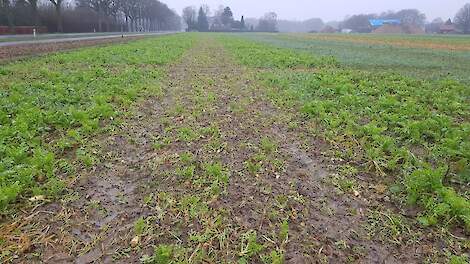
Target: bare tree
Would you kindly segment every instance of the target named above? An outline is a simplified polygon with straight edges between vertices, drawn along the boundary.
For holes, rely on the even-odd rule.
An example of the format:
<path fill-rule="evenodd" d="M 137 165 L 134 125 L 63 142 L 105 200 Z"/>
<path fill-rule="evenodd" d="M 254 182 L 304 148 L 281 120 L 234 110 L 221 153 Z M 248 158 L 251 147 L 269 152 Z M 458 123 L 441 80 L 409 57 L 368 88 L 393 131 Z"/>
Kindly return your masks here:
<path fill-rule="evenodd" d="M 354 32 L 363 33 L 370 33 L 372 29 L 370 24 L 369 19 L 373 19 L 377 16 L 373 14 L 360 14 L 358 15 L 354 15 L 346 19 L 341 23 L 341 27 L 346 29 L 350 29 Z"/>
<path fill-rule="evenodd" d="M 31 9 L 33 17 L 34 24 L 35 26 L 39 26 L 40 24 L 40 20 L 38 10 L 38 0 L 27 0 L 31 7 Z"/>
<path fill-rule="evenodd" d="M 445 23 L 442 18 L 439 17 L 432 20 L 431 23 L 429 23 L 425 25 L 425 29 L 426 33 L 433 34 L 439 33 L 442 25 Z"/>
<path fill-rule="evenodd" d="M 210 8 L 207 4 L 203 4 L 202 6 L 201 4 L 201 7 L 203 11 L 206 15 L 206 16 L 210 16 L 210 12 L 211 12 Z"/>
<path fill-rule="evenodd" d="M 276 32 L 277 30 L 277 14 L 274 12 L 271 12 L 267 13 L 259 20 L 257 28 L 257 31 L 268 32 Z"/>
<path fill-rule="evenodd" d="M 130 31 L 132 30 L 130 25 L 131 15 L 131 2 L 133 1 L 121 1 L 123 0 L 117 2 L 117 3 L 119 10 L 123 13 L 125 21 L 126 29 L 126 31 Z"/>
<path fill-rule="evenodd" d="M 394 14 L 392 18 L 400 19 L 404 25 L 413 26 L 424 26 L 426 18 L 426 15 L 420 12 L 419 10 L 415 9 L 403 9 Z"/>
<path fill-rule="evenodd" d="M 176 12 L 169 9 L 167 5 L 155 0 L 116 0 L 111 2 L 111 14 L 113 14 L 113 9 L 114 5 L 118 8 L 118 12 L 121 12 L 124 18 L 128 31 L 138 31 L 142 30 L 147 31 L 156 31 L 164 29 L 180 30 L 180 19 Z"/>
<path fill-rule="evenodd" d="M 454 21 L 458 28 L 461 29 L 464 34 L 469 34 L 470 32 L 470 3 L 467 3 L 459 10 L 455 17 Z"/>
<path fill-rule="evenodd" d="M 168 8 L 168 6 L 157 0 L 0 0 L 0 25 L 9 25 L 13 31 L 14 25 L 29 26 L 33 26 L 44 25 L 51 32 L 59 31 L 63 32 L 65 26 L 68 32 L 89 32 L 95 29 L 102 31 L 111 31 L 124 30 L 123 25 L 127 25 L 127 30 L 142 30 L 146 31 L 155 30 L 179 30 L 181 26 L 181 19 L 176 12 Z M 51 4 L 40 4 L 44 2 Z"/>
<path fill-rule="evenodd" d="M 9 27 L 12 28 L 14 27 L 13 13 L 12 8 L 12 4 L 10 0 L 0 0 L 0 13 L 2 16 L 2 17 L 6 18 L 6 21 Z"/>
<path fill-rule="evenodd" d="M 119 7 L 119 0 L 111 0 L 111 2 L 108 8 L 108 10 L 107 14 L 108 18 L 106 21 L 107 31 L 110 31 L 110 20 L 112 20 L 113 24 L 118 25 L 119 25 L 120 30 L 122 31 L 122 21 L 119 20 L 120 15 L 121 15 Z"/>
<path fill-rule="evenodd" d="M 190 31 L 195 29 L 196 25 L 197 17 L 196 12 L 196 8 L 192 6 L 188 6 L 183 9 L 183 19 L 187 25 L 188 26 L 187 30 Z"/>
<path fill-rule="evenodd" d="M 56 14 L 57 22 L 57 31 L 59 32 L 63 32 L 63 24 L 62 11 L 64 0 L 48 0 L 54 5 Z"/>
<path fill-rule="evenodd" d="M 103 32 L 103 21 L 107 15 L 111 14 L 111 5 L 112 5 L 114 1 L 112 0 L 79 0 L 78 3 L 79 6 L 86 7 L 91 9 L 96 12 L 98 19 L 98 30 L 99 32 Z M 109 31 L 109 26 L 107 30 Z"/>
<path fill-rule="evenodd" d="M 139 17 L 139 0 L 120 0 L 118 5 L 119 5 L 121 10 L 124 14 L 127 27 L 128 27 L 128 31 L 137 31 L 137 21 Z"/>
<path fill-rule="evenodd" d="M 148 31 L 157 31 L 163 28 L 169 28 L 173 22 L 175 18 L 176 14 L 169 9 L 167 5 L 158 1 L 150 1 L 145 9 L 146 11 L 145 16 L 148 21 Z"/>

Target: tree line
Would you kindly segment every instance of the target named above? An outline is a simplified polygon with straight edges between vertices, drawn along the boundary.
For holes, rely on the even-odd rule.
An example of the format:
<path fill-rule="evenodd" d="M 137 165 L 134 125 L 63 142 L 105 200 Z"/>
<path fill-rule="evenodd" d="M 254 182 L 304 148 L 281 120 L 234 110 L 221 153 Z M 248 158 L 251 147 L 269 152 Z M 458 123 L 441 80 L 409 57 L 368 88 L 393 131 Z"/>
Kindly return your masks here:
<path fill-rule="evenodd" d="M 180 30 L 181 26 L 181 19 L 177 13 L 169 8 L 167 5 L 157 0 L 0 0 L 0 25 L 12 28 L 16 26 L 46 26 L 49 32 L 94 32 L 127 31 L 131 32 L 142 31 Z"/>
<path fill-rule="evenodd" d="M 230 7 L 221 6 L 211 15 L 210 8 L 206 5 L 201 5 L 198 10 L 196 7 L 192 6 L 185 7 L 182 12 L 182 16 L 183 20 L 186 25 L 186 31 L 215 32 L 243 32 L 247 31 L 270 32 L 277 32 L 277 14 L 273 12 L 266 13 L 263 17 L 258 20 L 256 25 L 246 23 L 244 16 L 241 16 L 240 20 L 236 20 Z"/>
<path fill-rule="evenodd" d="M 426 27 L 428 32 L 435 33 L 439 31 L 440 26 L 446 23 L 450 24 L 451 23 L 455 25 L 463 34 L 470 34 L 470 3 L 463 6 L 456 14 L 453 23 L 450 19 L 445 22 L 440 18 L 435 19 L 430 23 L 426 23 L 426 15 L 415 9 L 406 9 L 396 12 L 390 11 L 379 14 L 360 14 L 349 17 L 340 24 L 340 28 L 346 29 L 350 29 L 354 32 L 363 33 L 369 33 L 373 30 L 369 21 L 371 19 L 397 19 L 401 21 L 402 25 L 407 26 Z"/>
<path fill-rule="evenodd" d="M 403 25 L 408 26 L 416 26 L 420 27 L 424 26 L 426 19 L 426 15 L 422 13 L 416 9 L 406 9 L 396 12 L 390 11 L 379 14 L 362 14 L 354 15 L 346 19 L 340 24 L 341 28 L 350 29 L 354 32 L 361 33 L 370 33 L 372 30 L 369 20 L 372 19 L 396 19 L 400 20 Z"/>

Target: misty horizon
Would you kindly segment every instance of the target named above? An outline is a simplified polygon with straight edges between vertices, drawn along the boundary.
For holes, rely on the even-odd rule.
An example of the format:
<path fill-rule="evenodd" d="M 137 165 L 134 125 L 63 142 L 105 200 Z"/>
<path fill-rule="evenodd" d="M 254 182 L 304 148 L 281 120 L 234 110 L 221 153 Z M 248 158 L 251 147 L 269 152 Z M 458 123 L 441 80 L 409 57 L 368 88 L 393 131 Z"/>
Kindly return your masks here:
<path fill-rule="evenodd" d="M 378 14 L 388 11 L 397 11 L 403 9 L 417 9 L 426 15 L 427 20 L 430 21 L 439 17 L 446 21 L 449 18 L 454 19 L 456 12 L 469 0 L 456 0 L 448 1 L 443 5 L 442 1 L 436 0 L 418 0 L 413 2 L 400 0 L 385 3 L 369 0 L 361 0 L 352 2 L 341 0 L 331 0 L 326 3 L 312 3 L 307 0 L 299 0 L 291 1 L 287 3 L 283 1 L 260 1 L 254 2 L 245 0 L 235 1 L 230 1 L 210 0 L 199 3 L 189 0 L 177 0 L 167 4 L 170 8 L 181 14 L 182 9 L 187 6 L 193 6 L 198 7 L 205 4 L 210 7 L 211 14 L 221 6 L 229 6 L 232 10 L 235 17 L 258 18 L 262 16 L 267 12 L 275 12 L 280 20 L 302 21 L 313 18 L 320 18 L 324 21 L 340 21 L 351 15 L 360 14 Z"/>

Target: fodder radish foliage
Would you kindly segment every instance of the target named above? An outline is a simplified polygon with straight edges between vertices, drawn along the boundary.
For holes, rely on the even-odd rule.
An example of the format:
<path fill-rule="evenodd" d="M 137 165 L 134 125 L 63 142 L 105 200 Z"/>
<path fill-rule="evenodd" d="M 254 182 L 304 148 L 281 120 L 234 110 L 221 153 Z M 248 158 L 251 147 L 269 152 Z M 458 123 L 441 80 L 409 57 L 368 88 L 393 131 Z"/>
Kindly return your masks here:
<path fill-rule="evenodd" d="M 271 92 L 272 100 L 279 105 L 289 107 L 296 106 L 307 117 L 316 121 L 319 135 L 342 147 L 346 158 L 357 162 L 364 171 L 373 173 L 378 177 L 392 177 L 398 183 L 390 188 L 391 192 L 406 194 L 409 203 L 420 205 L 424 210 L 418 218 L 423 225 L 452 222 L 470 229 L 470 202 L 468 198 L 468 188 L 470 180 L 470 89 L 464 84 L 453 79 L 427 80 L 408 77 L 396 73 L 354 70 L 337 64 L 333 58 L 318 56 L 310 58 L 305 52 L 297 51 L 298 56 L 293 55 L 294 49 L 283 48 L 227 36 L 219 37 L 240 62 L 251 67 L 258 67 L 258 77 L 264 81 L 267 87 L 275 87 Z M 312 70 L 305 71 L 306 66 Z"/>
<path fill-rule="evenodd" d="M 60 175 L 64 178 L 73 175 L 74 165 L 89 166 L 94 162 L 93 153 L 88 153 L 84 146 L 89 136 L 95 134 L 126 112 L 130 105 L 144 94 L 156 95 L 160 92 L 159 81 L 166 74 L 161 66 L 175 61 L 191 46 L 192 38 L 188 36 L 168 36 L 142 40 L 126 44 L 97 48 L 88 48 L 66 53 L 62 53 L 0 66 L 0 210 L 5 210 L 9 204 L 23 198 L 40 195 L 53 196 L 63 190 L 64 182 L 56 176 Z"/>
<path fill-rule="evenodd" d="M 431 79 L 436 80 L 450 77 L 454 79 L 469 83 L 470 79 L 468 72 L 470 65 L 470 41 L 468 37 L 462 36 L 448 36 L 444 37 L 426 36 L 384 35 L 358 34 L 348 35 L 338 34 L 245 34 L 239 37 L 252 40 L 309 54 L 315 56 L 333 56 L 343 65 L 351 68 L 375 72 L 399 73 L 403 75 L 424 79 Z"/>

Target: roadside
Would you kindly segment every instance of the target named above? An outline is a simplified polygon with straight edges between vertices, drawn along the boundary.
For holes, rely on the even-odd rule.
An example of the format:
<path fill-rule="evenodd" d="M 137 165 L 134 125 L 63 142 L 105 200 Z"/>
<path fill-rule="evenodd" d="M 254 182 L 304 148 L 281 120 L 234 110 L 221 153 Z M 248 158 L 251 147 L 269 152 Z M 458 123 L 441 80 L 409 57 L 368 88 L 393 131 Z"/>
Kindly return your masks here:
<path fill-rule="evenodd" d="M 80 37 L 99 36 L 114 35 L 121 35 L 121 33 L 119 32 L 105 32 L 101 33 L 55 33 L 37 34 L 35 38 L 32 34 L 26 34 L 4 35 L 0 35 L 0 43 L 3 42 L 27 41 L 41 40 L 54 39 L 77 38 Z"/>
<path fill-rule="evenodd" d="M 151 32 L 139 33 L 117 32 L 110 33 L 81 33 L 73 34 L 75 33 L 65 34 L 43 34 L 39 35 L 35 38 L 31 35 L 0 35 L 0 47 L 5 46 L 15 46 L 25 44 L 32 44 L 53 43 L 73 41 L 84 40 L 92 40 L 107 39 L 127 37 L 148 36 L 155 36 L 173 34 L 178 32 Z"/>
<path fill-rule="evenodd" d="M 9 61 L 11 60 L 29 56 L 79 48 L 84 47 L 116 43 L 124 43 L 129 41 L 151 36 L 157 36 L 170 34 L 174 33 L 157 33 L 155 34 L 139 34 L 123 35 L 87 36 L 64 38 L 27 41 L 4 42 L 0 42 L 0 63 Z"/>

